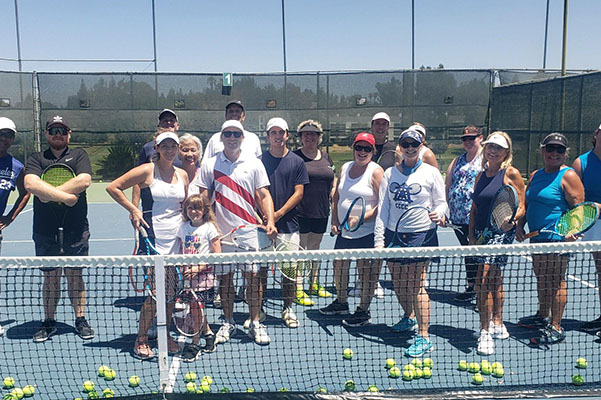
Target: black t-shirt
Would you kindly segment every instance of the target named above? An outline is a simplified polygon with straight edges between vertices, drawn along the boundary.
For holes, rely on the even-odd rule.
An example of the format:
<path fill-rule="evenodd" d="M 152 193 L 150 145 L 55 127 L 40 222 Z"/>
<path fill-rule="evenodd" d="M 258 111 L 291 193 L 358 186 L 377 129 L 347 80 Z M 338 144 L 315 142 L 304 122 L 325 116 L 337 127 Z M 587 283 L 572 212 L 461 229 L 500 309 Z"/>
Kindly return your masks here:
<path fill-rule="evenodd" d="M 298 216 L 306 218 L 328 218 L 330 213 L 330 206 L 331 200 L 330 195 L 334 178 L 334 164 L 328 153 L 321 151 L 321 158 L 318 160 L 314 160 L 307 157 L 302 153 L 301 148 L 293 152 L 302 158 L 305 164 L 309 178 L 309 184 L 305 185 L 303 198 L 297 206 L 297 210 Z"/>
<path fill-rule="evenodd" d="M 53 164 L 58 163 L 66 164 L 73 169 L 76 176 L 82 173 L 92 174 L 91 163 L 88 154 L 84 149 L 78 148 L 67 148 L 57 159 L 49 148 L 43 152 L 33 153 L 28 159 L 25 171 L 25 175 L 32 174 L 40 177 L 46 168 Z M 33 232 L 46 235 L 55 235 L 61 222 L 62 216 L 56 213 L 56 206 L 51 203 L 43 203 L 35 195 L 34 203 Z M 62 225 L 66 235 L 79 235 L 85 231 L 88 231 L 89 227 L 87 216 L 87 204 L 86 191 L 79 194 L 78 202 L 72 207 L 66 207 L 67 210 Z"/>
<path fill-rule="evenodd" d="M 372 156 L 372 160 L 380 165 L 384 171 L 389 168 L 395 165 L 395 156 L 396 144 L 393 142 L 387 141 L 382 144 L 376 144 L 376 150 Z"/>

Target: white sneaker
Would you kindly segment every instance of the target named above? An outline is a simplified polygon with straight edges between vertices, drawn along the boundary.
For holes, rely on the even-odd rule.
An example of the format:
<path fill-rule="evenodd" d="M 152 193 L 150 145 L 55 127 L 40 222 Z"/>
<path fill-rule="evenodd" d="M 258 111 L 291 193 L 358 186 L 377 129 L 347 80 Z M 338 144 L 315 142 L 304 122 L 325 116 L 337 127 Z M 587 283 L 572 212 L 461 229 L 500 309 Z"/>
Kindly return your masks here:
<path fill-rule="evenodd" d="M 384 298 L 385 295 L 384 290 L 379 281 L 376 284 L 375 293 L 374 291 L 374 296 L 379 299 Z"/>
<path fill-rule="evenodd" d="M 216 345 L 217 344 L 221 344 L 226 342 L 229 341 L 230 337 L 233 336 L 236 329 L 235 325 L 228 322 L 224 322 L 217 333 L 215 340 Z"/>
<path fill-rule="evenodd" d="M 5 330 L 0 324 L 0 336 L 3 336 L 5 332 Z"/>
<path fill-rule="evenodd" d="M 357 298 L 361 296 L 361 285 L 360 281 L 357 280 L 355 283 L 354 287 L 351 289 L 349 289 L 348 294 L 349 297 L 357 297 Z"/>
<path fill-rule="evenodd" d="M 506 339 L 510 336 L 504 324 L 498 325 L 494 325 L 493 321 L 491 320 L 489 324 L 489 331 L 493 339 Z"/>
<path fill-rule="evenodd" d="M 296 328 L 299 326 L 299 322 L 297 317 L 294 313 L 292 309 L 293 308 L 287 307 L 282 312 L 282 318 L 284 321 L 287 327 L 292 328 Z"/>
<path fill-rule="evenodd" d="M 490 333 L 482 328 L 478 341 L 477 352 L 480 355 L 490 355 L 494 354 L 494 341 Z"/>
<path fill-rule="evenodd" d="M 266 315 L 262 308 L 259 314 L 259 322 L 263 323 L 266 319 Z M 251 321 L 250 316 L 243 324 L 243 328 L 245 329 L 249 329 Z"/>
<path fill-rule="evenodd" d="M 248 336 L 254 340 L 256 344 L 262 345 L 266 345 L 270 343 L 270 339 L 267 333 L 265 325 L 260 324 L 257 320 L 251 324 L 248 332 Z"/>
<path fill-rule="evenodd" d="M 219 293 L 217 293 L 213 301 L 213 304 L 214 308 L 219 309 L 223 308 L 222 307 L 221 302 L 221 297 Z M 216 290 L 218 290 L 217 288 Z"/>

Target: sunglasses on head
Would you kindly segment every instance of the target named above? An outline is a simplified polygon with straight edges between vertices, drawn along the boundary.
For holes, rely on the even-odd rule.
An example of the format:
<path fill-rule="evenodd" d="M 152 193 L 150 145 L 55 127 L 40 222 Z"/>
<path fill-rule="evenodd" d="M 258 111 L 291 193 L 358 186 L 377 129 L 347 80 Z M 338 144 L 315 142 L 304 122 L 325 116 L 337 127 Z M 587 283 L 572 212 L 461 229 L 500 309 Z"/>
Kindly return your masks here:
<path fill-rule="evenodd" d="M 420 146 L 422 144 L 416 141 L 404 141 L 400 143 L 400 145 L 401 147 L 406 149 L 410 147 L 412 147 L 416 148 Z"/>
<path fill-rule="evenodd" d="M 355 145 L 354 148 L 355 151 L 362 151 L 367 152 L 369 153 L 373 151 L 373 149 L 371 146 L 367 146 Z"/>
<path fill-rule="evenodd" d="M 68 129 L 64 127 L 52 127 L 48 129 L 48 131 L 49 135 L 53 136 L 57 135 L 66 136 L 68 135 L 69 129 Z"/>
<path fill-rule="evenodd" d="M 473 141 L 479 136 L 463 136 L 462 138 L 461 136 L 461 141 L 464 142 L 469 141 Z"/>
<path fill-rule="evenodd" d="M 549 153 L 556 152 L 559 154 L 563 154 L 566 152 L 566 148 L 560 145 L 545 145 L 544 147 L 545 151 Z"/>
<path fill-rule="evenodd" d="M 239 138 L 242 136 L 242 132 L 238 131 L 223 131 L 222 133 L 224 137 L 228 138 L 232 136 L 232 134 L 235 138 Z"/>
<path fill-rule="evenodd" d="M 15 133 L 11 130 L 7 129 L 3 130 L 0 130 L 0 137 L 10 138 L 14 138 L 15 137 Z"/>

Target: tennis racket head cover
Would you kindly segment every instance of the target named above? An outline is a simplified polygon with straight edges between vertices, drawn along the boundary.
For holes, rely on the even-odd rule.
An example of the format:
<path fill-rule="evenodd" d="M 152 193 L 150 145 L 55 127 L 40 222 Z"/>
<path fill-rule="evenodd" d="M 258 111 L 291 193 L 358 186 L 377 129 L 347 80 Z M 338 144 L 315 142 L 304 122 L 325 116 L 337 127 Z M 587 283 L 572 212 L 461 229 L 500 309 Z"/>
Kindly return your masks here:
<path fill-rule="evenodd" d="M 565 237 L 570 234 L 575 235 L 582 234 L 591 228 L 599 218 L 599 210 L 597 206 L 594 202 L 584 202 L 577 205 L 563 214 L 561 216 L 557 221 L 554 228 L 556 233 Z"/>
<path fill-rule="evenodd" d="M 399 218 L 396 223 L 395 232 L 396 239 L 403 247 L 418 247 L 422 244 L 428 242 L 436 233 L 436 229 L 431 229 L 432 222 L 429 215 L 431 211 L 427 208 L 422 206 L 415 206 L 406 210 Z M 417 227 L 423 227 L 428 225 L 428 229 L 416 228 Z M 414 234 L 418 234 L 420 236 L 415 236 Z"/>
<path fill-rule="evenodd" d="M 343 221 L 340 226 L 341 231 L 343 229 L 352 232 L 357 231 L 362 224 L 365 214 L 365 199 L 361 196 L 354 199 L 351 203 Z"/>
<path fill-rule="evenodd" d="M 489 216 L 489 227 L 495 232 L 499 233 L 503 232 L 502 225 L 506 222 L 513 220 L 516 214 L 518 206 L 518 197 L 517 192 L 513 186 L 509 185 L 503 185 L 496 193 L 491 204 Z"/>
<path fill-rule="evenodd" d="M 40 178 L 45 182 L 53 186 L 59 186 L 65 183 L 76 176 L 72 168 L 65 164 L 57 163 L 49 166 L 44 170 Z"/>

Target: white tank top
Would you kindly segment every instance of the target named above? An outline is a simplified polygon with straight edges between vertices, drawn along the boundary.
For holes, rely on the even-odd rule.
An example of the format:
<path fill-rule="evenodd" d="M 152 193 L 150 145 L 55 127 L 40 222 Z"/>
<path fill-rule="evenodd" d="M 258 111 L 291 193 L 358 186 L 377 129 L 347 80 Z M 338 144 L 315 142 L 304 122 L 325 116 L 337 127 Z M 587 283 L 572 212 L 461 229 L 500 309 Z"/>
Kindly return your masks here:
<path fill-rule="evenodd" d="M 366 212 L 378 206 L 378 192 L 372 187 L 371 180 L 374 170 L 380 166 L 373 161 L 368 164 L 364 173 L 359 178 L 349 178 L 348 173 L 354 161 L 345 163 L 342 167 L 338 187 L 339 198 L 337 206 L 338 220 L 342 222 L 353 200 L 357 197 L 362 196 L 365 200 L 366 208 Z M 375 218 L 365 222 L 354 232 L 343 231 L 342 236 L 347 239 L 354 239 L 363 237 L 374 233 L 375 223 Z"/>
<path fill-rule="evenodd" d="M 179 227 L 182 221 L 181 210 L 181 204 L 185 198 L 185 186 L 183 181 L 177 175 L 177 182 L 173 184 L 165 182 L 161 177 L 158 168 L 155 163 L 153 174 L 154 178 L 152 182 L 149 186 L 152 198 L 152 217 L 153 229 L 156 239 L 157 250 L 161 251 L 161 243 L 166 242 L 170 243 L 177 235 Z"/>

